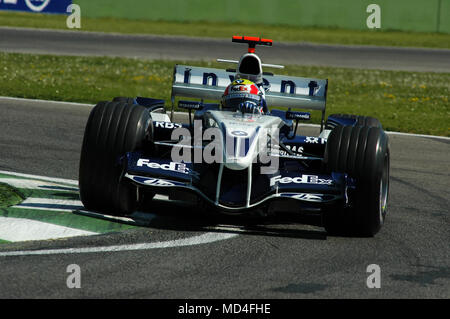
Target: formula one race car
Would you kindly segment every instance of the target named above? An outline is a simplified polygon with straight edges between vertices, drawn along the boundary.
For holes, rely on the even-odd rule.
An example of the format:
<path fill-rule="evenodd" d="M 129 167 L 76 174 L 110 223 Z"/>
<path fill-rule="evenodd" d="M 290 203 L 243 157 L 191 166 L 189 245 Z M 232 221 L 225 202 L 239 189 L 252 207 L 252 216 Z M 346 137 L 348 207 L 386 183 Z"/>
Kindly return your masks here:
<path fill-rule="evenodd" d="M 200 208 L 230 214 L 244 214 L 252 211 L 271 212 L 286 209 L 298 212 L 311 211 L 321 214 L 324 226 L 329 234 L 360 236 L 373 236 L 379 231 L 385 219 L 388 198 L 390 157 L 388 139 L 379 121 L 373 117 L 339 114 L 330 115 L 325 122 L 326 100 L 328 81 L 324 80 L 271 74 L 263 71 L 262 67 L 283 68 L 277 65 L 263 64 L 255 52 L 255 45 L 272 45 L 272 40 L 250 37 L 233 36 L 233 42 L 248 44 L 248 50 L 238 61 L 222 60 L 217 61 L 236 64 L 237 68 L 224 70 L 180 65 L 175 65 L 170 112 L 166 112 L 164 100 L 140 97 L 132 98 L 114 98 L 112 102 L 99 102 L 91 112 L 86 126 L 80 159 L 79 176 L 80 197 L 86 209 L 114 215 L 124 215 L 151 207 L 154 195 L 164 195 L 173 200 L 186 200 Z M 206 103 L 205 101 L 221 101 L 228 85 L 236 79 L 249 80 L 258 85 L 270 110 L 265 112 L 249 113 L 240 109 L 228 110 L 220 103 Z M 322 111 L 321 132 L 318 136 L 297 135 L 299 121 L 310 120 L 310 114 L 296 109 L 309 109 Z M 189 120 L 174 122 L 174 106 L 176 97 L 193 98 L 189 101 L 179 100 L 177 107 L 188 110 Z"/>

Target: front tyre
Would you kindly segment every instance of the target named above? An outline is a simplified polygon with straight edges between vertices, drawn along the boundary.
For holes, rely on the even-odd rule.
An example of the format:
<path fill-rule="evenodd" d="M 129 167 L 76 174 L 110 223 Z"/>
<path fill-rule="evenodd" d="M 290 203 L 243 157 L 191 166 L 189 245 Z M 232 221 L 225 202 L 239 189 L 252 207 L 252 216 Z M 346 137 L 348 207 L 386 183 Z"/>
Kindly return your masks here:
<path fill-rule="evenodd" d="M 97 211 L 114 215 L 122 215 L 132 213 L 137 204 L 136 189 L 123 175 L 125 159 L 122 159 L 122 166 L 119 159 L 127 153 L 142 148 L 146 135 L 150 131 L 151 121 L 150 114 L 145 107 L 124 102 L 99 102 L 91 112 L 85 130 L 80 159 L 79 178 L 80 197 L 86 209 Z"/>
<path fill-rule="evenodd" d="M 355 190 L 349 190 L 348 195 L 349 200 L 348 205 L 333 209 L 327 209 L 323 215 L 325 229 L 331 234 L 370 237 L 375 235 L 383 225 L 387 210 L 389 187 L 390 154 L 387 135 L 380 127 L 358 126 L 338 126 L 329 134 L 325 154 L 325 162 L 329 172 L 336 172 L 347 173 L 349 177 L 354 178 L 356 182 Z"/>

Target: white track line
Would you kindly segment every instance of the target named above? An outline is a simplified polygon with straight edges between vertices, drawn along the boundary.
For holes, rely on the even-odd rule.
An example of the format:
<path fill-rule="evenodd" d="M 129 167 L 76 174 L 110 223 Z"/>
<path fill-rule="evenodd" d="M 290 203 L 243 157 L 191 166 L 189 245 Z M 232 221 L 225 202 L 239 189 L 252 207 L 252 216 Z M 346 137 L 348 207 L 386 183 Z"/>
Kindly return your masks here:
<path fill-rule="evenodd" d="M 3 239 L 12 242 L 36 240 L 43 240 L 63 238 L 81 236 L 96 235 L 97 233 L 72 228 L 39 221 L 20 218 L 6 217 L 0 217 L 0 229 L 1 239 Z"/>
<path fill-rule="evenodd" d="M 228 239 L 238 236 L 238 234 L 210 232 L 197 236 L 160 242 L 97 247 L 75 248 L 47 250 L 25 251 L 1 252 L 0 257 L 7 256 L 42 255 L 59 254 L 92 253 L 99 252 L 109 252 L 165 248 L 178 247 L 205 244 Z M 0 234 L 2 239 L 9 241 L 44 240 L 80 236 L 96 235 L 97 233 L 80 230 L 38 221 L 19 218 L 7 217 L 0 217 Z M 81 210 L 84 208 L 79 200 L 66 200 L 39 198 L 28 198 L 20 204 L 12 207 L 17 208 L 22 208 L 65 211 Z M 7 175 L 37 179 L 53 182 L 61 182 L 68 184 L 77 185 L 78 181 L 63 179 L 4 171 L 0 171 L 0 173 Z M 25 187 L 38 187 L 44 182 L 38 181 L 21 180 L 20 182 L 13 178 L 2 178 L 19 184 Z M 154 216 L 144 216 L 137 211 L 130 220 L 139 223 L 149 222 Z M 91 213 L 93 218 L 95 213 Z"/>
<path fill-rule="evenodd" d="M 78 200 L 48 199 L 50 198 L 37 198 L 29 197 L 23 201 L 19 204 L 11 207 L 14 208 L 39 210 L 52 211 L 60 211 L 71 212 L 75 210 L 79 210 L 84 208 L 83 204 Z"/>
<path fill-rule="evenodd" d="M 22 251 L 0 252 L 0 257 L 13 256 L 40 255 L 67 254 L 90 253 L 113 252 L 129 251 L 144 250 L 166 248 L 181 247 L 212 243 L 218 241 L 234 238 L 238 236 L 237 234 L 210 232 L 201 235 L 180 239 L 161 242 L 145 243 L 125 245 L 104 246 L 96 247 L 75 248 L 59 249 L 36 250 L 32 251 Z"/>
<path fill-rule="evenodd" d="M 74 102 L 58 101 L 50 100 L 34 99 L 20 98 L 12 97 L 0 96 L 0 100 L 22 101 L 27 102 L 32 102 L 57 104 L 70 105 L 74 105 L 92 107 L 96 105 L 94 104 L 80 103 Z"/>
<path fill-rule="evenodd" d="M 76 210 L 76 214 L 95 218 L 100 219 L 116 222 L 120 222 L 138 226 L 146 226 L 150 225 L 151 221 L 156 217 L 153 213 L 144 213 L 137 211 L 133 213 L 128 217 L 120 216 L 109 215 L 96 212 L 89 211 L 82 209 Z"/>
<path fill-rule="evenodd" d="M 450 140 L 450 137 L 440 136 L 428 135 L 422 134 L 406 133 L 402 132 L 386 131 L 387 134 L 392 135 L 408 136 L 415 137 L 431 138 L 435 139 Z"/>
<path fill-rule="evenodd" d="M 16 188 L 27 189 L 36 189 L 47 190 L 64 191 L 68 191 L 77 192 L 79 188 L 70 186 L 63 186 L 60 184 L 45 181 L 33 180 L 17 178 L 0 178 L 0 183 L 8 184 Z"/>
<path fill-rule="evenodd" d="M 0 174 L 8 175 L 26 178 L 31 178 L 31 179 L 47 181 L 56 183 L 60 183 L 73 185 L 78 187 L 78 181 L 76 180 L 57 178 L 49 177 L 37 175 L 26 174 L 14 172 L 6 171 L 0 171 Z"/>
<path fill-rule="evenodd" d="M 25 101 L 30 102 L 34 101 L 40 103 L 50 103 L 68 105 L 75 105 L 87 107 L 93 107 L 93 104 L 89 104 L 72 102 L 56 101 L 49 100 L 31 99 L 20 98 L 10 97 L 6 97 L 0 96 L 0 100 Z M 450 137 L 420 134 L 408 133 L 390 131 L 386 131 L 386 133 L 394 135 L 410 136 L 415 137 L 433 138 L 436 139 L 450 140 Z M 299 124 L 299 126 L 306 126 L 315 127 L 319 128 L 321 126 L 317 124 Z M 182 115 L 186 115 L 187 117 L 187 112 L 174 112 L 174 114 L 179 116 Z"/>

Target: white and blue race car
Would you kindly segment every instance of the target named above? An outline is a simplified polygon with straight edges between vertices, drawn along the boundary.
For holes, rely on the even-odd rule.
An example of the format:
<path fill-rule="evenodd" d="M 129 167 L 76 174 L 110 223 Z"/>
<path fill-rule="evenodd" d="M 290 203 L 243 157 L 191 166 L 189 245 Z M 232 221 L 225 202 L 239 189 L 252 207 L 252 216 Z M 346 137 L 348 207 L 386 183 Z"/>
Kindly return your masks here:
<path fill-rule="evenodd" d="M 151 207 L 153 197 L 157 194 L 167 195 L 169 199 L 186 200 L 200 208 L 230 214 L 244 214 L 255 210 L 271 212 L 287 208 L 298 212 L 311 211 L 321 214 L 324 226 L 330 234 L 357 236 L 373 236 L 380 230 L 386 215 L 388 198 L 390 160 L 388 138 L 378 120 L 370 117 L 340 114 L 331 115 L 325 120 L 326 101 L 328 80 L 270 74 L 263 71 L 263 67 L 282 67 L 263 63 L 255 53 L 255 45 L 272 45 L 272 40 L 250 37 L 235 37 L 233 42 L 248 43 L 249 49 L 238 61 L 224 60 L 218 61 L 237 64 L 236 69 L 225 70 L 181 65 L 175 65 L 170 110 L 166 110 L 165 100 L 139 97 L 133 98 L 116 98 L 111 101 L 98 103 L 92 110 L 86 125 L 80 160 L 79 175 L 80 197 L 86 209 L 114 215 L 124 215 Z M 262 86 L 270 113 L 258 114 L 223 109 L 220 103 L 204 103 L 221 99 L 225 89 L 234 79 L 248 79 Z M 322 112 L 321 131 L 318 136 L 304 136 L 298 133 L 298 122 L 311 119 L 305 108 Z M 189 120 L 185 122 L 173 122 L 175 100 L 180 97 L 193 99 L 178 101 L 178 107 L 189 111 Z"/>

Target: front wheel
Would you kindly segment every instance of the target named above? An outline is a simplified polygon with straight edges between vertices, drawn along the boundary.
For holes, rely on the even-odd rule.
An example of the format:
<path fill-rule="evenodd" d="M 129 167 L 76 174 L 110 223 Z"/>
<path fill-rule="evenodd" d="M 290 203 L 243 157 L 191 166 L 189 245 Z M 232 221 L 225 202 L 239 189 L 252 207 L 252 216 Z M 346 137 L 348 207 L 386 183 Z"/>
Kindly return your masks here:
<path fill-rule="evenodd" d="M 364 126 L 337 126 L 330 134 L 327 141 L 325 156 L 325 161 L 328 171 L 345 173 L 356 181 L 355 189 L 348 189 L 348 203 L 340 207 L 327 209 L 324 214 L 324 225 L 327 231 L 332 234 L 370 237 L 375 235 L 381 228 L 386 217 L 389 189 L 390 154 L 387 135 L 381 128 Z"/>
<path fill-rule="evenodd" d="M 80 197 L 83 204 L 87 209 L 115 215 L 124 215 L 132 212 L 137 205 L 136 188 L 123 176 L 125 161 L 123 157 L 121 166 L 120 160 L 127 152 L 131 152 L 142 148 L 146 137 L 151 130 L 151 120 L 149 112 L 145 107 L 124 102 L 100 102 L 92 109 L 85 130 L 80 159 L 79 178 Z"/>

